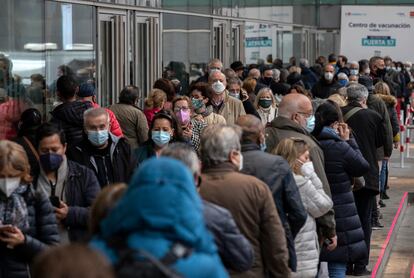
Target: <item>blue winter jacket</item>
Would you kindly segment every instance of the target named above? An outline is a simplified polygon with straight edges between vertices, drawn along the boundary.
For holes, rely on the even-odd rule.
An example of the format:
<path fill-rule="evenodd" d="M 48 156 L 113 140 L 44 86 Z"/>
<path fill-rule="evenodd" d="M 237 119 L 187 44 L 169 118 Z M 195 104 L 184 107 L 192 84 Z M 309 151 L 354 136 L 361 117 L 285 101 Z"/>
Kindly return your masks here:
<path fill-rule="evenodd" d="M 355 140 L 351 138 L 348 142 L 343 140 L 330 129 L 325 127 L 317 137 L 323 149 L 325 160 L 325 170 L 329 183 L 334 206 L 336 226 L 337 242 L 337 248 L 330 252 L 325 248 L 322 249 L 321 256 L 321 261 L 349 263 L 354 262 L 366 256 L 367 248 L 364 240 L 364 236 L 354 199 L 352 188 L 352 178 L 361 176 L 369 171 L 369 165 L 362 155 Z"/>
<path fill-rule="evenodd" d="M 116 263 L 118 259 L 115 252 L 109 248 L 106 242 L 115 236 L 121 234 L 126 234 L 126 244 L 133 249 L 142 249 L 150 253 L 157 258 L 161 258 L 169 252 L 170 248 L 174 243 L 178 242 L 192 249 L 191 255 L 176 262 L 171 267 L 185 277 L 207 278 L 212 277 L 229 277 L 217 253 L 213 238 L 207 230 L 203 217 L 202 204 L 195 187 L 193 177 L 188 169 L 179 161 L 169 158 L 157 158 L 146 160 L 135 173 L 124 196 L 101 224 L 101 234 L 94 238 L 91 245 L 100 250 L 107 256 L 112 263 Z"/>

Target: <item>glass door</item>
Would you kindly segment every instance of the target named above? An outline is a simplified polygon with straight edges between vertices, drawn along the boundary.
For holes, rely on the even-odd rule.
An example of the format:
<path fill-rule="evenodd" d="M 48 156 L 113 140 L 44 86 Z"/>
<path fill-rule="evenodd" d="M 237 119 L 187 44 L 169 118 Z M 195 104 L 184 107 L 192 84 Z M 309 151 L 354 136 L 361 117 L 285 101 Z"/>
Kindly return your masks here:
<path fill-rule="evenodd" d="M 161 51 L 160 47 L 161 43 L 159 14 L 147 14 L 137 13 L 134 18 L 132 32 L 131 48 L 133 55 L 132 54 L 133 59 L 130 61 L 132 70 L 131 75 L 131 84 L 138 86 L 140 89 L 140 106 L 143 107 L 144 98 L 147 97 L 155 81 L 161 77 Z"/>
<path fill-rule="evenodd" d="M 220 21 L 218 20 L 213 22 L 213 37 L 212 58 L 216 58 L 221 60 L 224 66 L 225 67 L 229 66 L 229 59 L 230 37 L 230 33 L 228 29 L 228 25 L 227 21 Z"/>
<path fill-rule="evenodd" d="M 232 22 L 231 37 L 230 61 L 230 63 L 237 61 L 245 62 L 245 47 L 244 43 L 245 39 L 245 24 L 240 22 Z"/>
<path fill-rule="evenodd" d="M 119 93 L 126 84 L 129 84 L 129 78 L 127 62 L 128 45 L 127 42 L 127 13 L 124 11 L 100 9 L 98 11 L 98 45 L 97 58 L 98 62 L 97 79 L 97 91 L 98 103 L 104 107 L 117 102 Z"/>

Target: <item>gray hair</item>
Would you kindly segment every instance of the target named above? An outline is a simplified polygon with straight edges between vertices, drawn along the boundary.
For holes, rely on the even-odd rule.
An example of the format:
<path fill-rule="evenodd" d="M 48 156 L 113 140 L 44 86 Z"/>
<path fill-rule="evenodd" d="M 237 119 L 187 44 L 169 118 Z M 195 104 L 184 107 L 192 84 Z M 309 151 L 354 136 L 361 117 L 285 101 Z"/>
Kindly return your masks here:
<path fill-rule="evenodd" d="M 168 144 L 168 146 L 164 148 L 161 152 L 161 156 L 163 156 L 173 158 L 178 160 L 185 164 L 185 165 L 189 168 L 193 175 L 196 174 L 200 174 L 201 170 L 201 168 L 199 160 L 197 155 L 193 148 L 188 144 L 178 142 L 176 143 Z"/>
<path fill-rule="evenodd" d="M 341 72 L 339 74 L 338 72 L 337 78 L 338 76 L 338 80 L 344 79 L 345 80 L 349 80 L 347 75 L 345 73 Z"/>
<path fill-rule="evenodd" d="M 226 77 L 224 73 L 217 69 L 214 69 L 210 71 L 209 76 L 209 80 L 211 80 L 214 74 L 219 73 L 221 74 L 224 79 L 226 79 Z"/>
<path fill-rule="evenodd" d="M 301 58 L 299 64 L 300 67 L 303 67 L 308 68 L 309 66 L 309 61 L 305 58 Z"/>
<path fill-rule="evenodd" d="M 229 161 L 229 154 L 234 150 L 240 151 L 241 147 L 240 143 L 241 133 L 242 133 L 240 127 L 229 125 L 210 125 L 205 128 L 202 134 L 201 139 L 201 144 L 200 148 L 203 165 L 208 167 L 218 165 L 224 162 Z"/>
<path fill-rule="evenodd" d="M 236 84 L 240 86 L 240 88 L 243 84 L 241 80 L 237 77 L 231 77 L 233 78 L 229 78 L 227 81 L 227 86 L 231 85 L 232 84 Z"/>
<path fill-rule="evenodd" d="M 280 70 L 276 69 L 271 70 L 273 71 L 273 78 L 275 82 L 279 82 L 280 78 Z"/>
<path fill-rule="evenodd" d="M 357 66 L 358 70 L 359 68 L 359 63 L 356 61 L 352 61 L 348 64 L 352 65 Z"/>
<path fill-rule="evenodd" d="M 359 102 L 367 99 L 369 93 L 367 89 L 364 85 L 358 84 L 352 84 L 347 87 L 347 90 L 348 102 L 356 101 Z"/>
<path fill-rule="evenodd" d="M 83 114 L 84 123 L 86 123 L 88 118 L 94 118 L 98 117 L 102 115 L 106 115 L 108 123 L 109 123 L 110 120 L 109 115 L 106 109 L 101 107 L 96 108 L 92 107 L 92 108 L 87 109 Z"/>
<path fill-rule="evenodd" d="M 220 66 L 222 70 L 223 66 L 223 65 L 220 59 L 215 58 L 211 60 L 210 60 L 208 64 L 208 68 L 210 69 L 211 68 L 213 64 L 220 63 L 221 66 Z"/>

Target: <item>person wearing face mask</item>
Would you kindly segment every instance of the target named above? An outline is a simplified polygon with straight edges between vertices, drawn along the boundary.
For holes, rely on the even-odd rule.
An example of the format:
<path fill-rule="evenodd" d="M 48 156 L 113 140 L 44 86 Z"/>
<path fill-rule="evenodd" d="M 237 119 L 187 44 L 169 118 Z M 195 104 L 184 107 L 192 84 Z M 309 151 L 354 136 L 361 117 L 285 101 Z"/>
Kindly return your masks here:
<path fill-rule="evenodd" d="M 379 167 L 377 157 L 377 149 L 383 146 L 386 139 L 382 116 L 376 112 L 367 108 L 367 101 L 369 93 L 366 87 L 360 84 L 352 84 L 347 87 L 348 105 L 342 108 L 342 112 L 344 116 L 344 120 L 352 130 L 356 141 L 364 158 L 369 164 L 370 168 L 368 172 L 364 174 L 365 186 L 354 192 L 355 201 L 361 222 L 365 240 L 368 251 L 366 255 L 356 260 L 352 266 L 354 273 L 367 275 L 370 271 L 366 268 L 369 262 L 370 243 L 372 228 L 372 214 L 373 208 L 376 204 L 376 197 L 379 193 Z"/>
<path fill-rule="evenodd" d="M 392 69 L 388 70 L 386 69 L 384 59 L 378 56 L 373 56 L 369 61 L 370 72 L 370 76 L 373 81 L 373 85 L 381 81 L 387 83 L 390 88 L 391 94 L 398 98 L 402 98 L 403 91 L 401 85 L 401 80 L 399 77 L 399 73 Z"/>
<path fill-rule="evenodd" d="M 56 217 L 60 225 L 60 229 L 61 241 L 66 243 L 69 241 L 82 241 L 87 240 L 87 227 L 89 216 L 89 209 L 100 190 L 100 186 L 96 177 L 92 170 L 73 161 L 68 160 L 65 154 L 67 145 L 64 133 L 55 126 L 46 122 L 37 130 L 37 148 L 41 169 L 39 175 L 35 178 L 36 190 L 49 197 L 53 206 Z"/>
<path fill-rule="evenodd" d="M 210 60 L 210 61 L 207 66 L 207 68 L 204 75 L 199 77 L 195 82 L 196 83 L 202 82 L 203 83 L 208 83 L 209 81 L 209 76 L 211 73 L 212 72 L 216 70 L 221 71 L 223 70 L 223 66 L 222 62 L 218 59 L 215 58 L 215 59 Z"/>
<path fill-rule="evenodd" d="M 200 189 L 200 194 L 203 199 L 225 208 L 230 211 L 242 233 L 250 242 L 254 248 L 255 261 L 251 269 L 238 274 L 242 277 L 291 277 L 291 271 L 288 266 L 288 254 L 284 232 L 271 192 L 267 185 L 255 177 L 239 173 L 243 168 L 243 156 L 241 152 L 240 137 L 241 132 L 238 127 L 221 125 L 207 126 L 201 137 L 201 156 L 203 168 L 202 175 L 202 185 Z M 233 271 L 229 273 L 238 276 Z"/>
<path fill-rule="evenodd" d="M 149 129 L 149 133 L 148 140 L 142 145 L 133 152 L 139 164 L 141 164 L 143 161 L 155 156 L 159 157 L 163 148 L 165 148 L 169 143 L 176 142 L 182 142 L 189 143 L 183 136 L 182 128 L 174 113 L 168 110 L 162 110 L 155 114 Z"/>
<path fill-rule="evenodd" d="M 256 98 L 254 105 L 258 112 L 263 126 L 267 126 L 275 118 L 277 114 L 277 110 L 276 101 L 274 96 L 270 88 L 264 88 L 259 91 L 259 92 Z"/>
<path fill-rule="evenodd" d="M 0 142 L 0 269 L 1 277 L 30 278 L 30 266 L 34 258 L 51 245 L 57 245 L 59 242 L 59 234 L 55 216 L 49 200 L 47 196 L 35 191 L 32 185 L 32 178 L 30 175 L 30 166 L 25 152 L 22 146 L 10 141 L 2 140 Z"/>
<path fill-rule="evenodd" d="M 199 83 L 193 84 L 190 89 L 190 95 L 194 114 L 197 120 L 202 121 L 208 125 L 215 124 L 226 124 L 226 121 L 223 116 L 213 112 L 213 108 L 212 105 L 209 105 L 209 101 L 214 92 L 209 84 L 200 82 Z"/>
<path fill-rule="evenodd" d="M 245 91 L 242 87 L 243 83 L 242 82 L 239 78 L 231 78 L 227 80 L 227 89 L 229 93 L 229 96 L 233 97 L 242 101 L 244 109 L 246 113 L 247 114 L 251 114 L 259 118 L 261 118 L 260 117 L 257 111 L 249 97 L 249 95 L 246 90 Z"/>
<path fill-rule="evenodd" d="M 183 131 L 183 138 L 190 142 L 196 152 L 198 151 L 200 142 L 200 136 L 206 124 L 202 121 L 197 120 L 196 118 L 192 118 L 192 104 L 190 100 L 187 96 L 181 96 L 175 98 L 172 103 L 174 112 Z"/>
<path fill-rule="evenodd" d="M 341 86 L 334 77 L 335 77 L 335 69 L 333 65 L 332 64 L 328 64 L 324 67 L 324 71 L 323 75 L 319 81 L 313 87 L 311 91 L 313 96 L 316 98 L 326 99 L 327 98 L 332 94 L 339 88 L 341 87 Z"/>
<path fill-rule="evenodd" d="M 325 159 L 325 168 L 330 186 L 336 219 L 340 219 L 337 223 L 336 229 L 338 236 L 338 246 L 334 251 L 322 248 L 321 260 L 328 262 L 329 277 L 345 277 L 345 274 L 353 274 L 354 269 L 350 266 L 347 273 L 347 265 L 351 265 L 360 259 L 366 256 L 367 248 L 352 189 L 352 184 L 353 180 L 348 177 L 359 177 L 367 173 L 370 167 L 368 163 L 364 158 L 355 140 L 351 135 L 350 129 L 347 124 L 343 122 L 342 112 L 337 104 L 329 100 L 319 106 L 315 113 L 316 123 L 313 134 L 319 141 L 323 150 Z"/>
<path fill-rule="evenodd" d="M 341 72 L 337 75 L 338 82 L 340 85 L 340 87 L 345 87 L 347 86 L 349 82 L 349 78 L 348 77 L 345 73 Z"/>
<path fill-rule="evenodd" d="M 294 179 L 298 187 L 300 193 L 300 197 L 303 203 L 307 213 L 306 221 L 304 225 L 298 233 L 295 239 L 295 245 L 297 257 L 297 269 L 293 277 L 310 278 L 316 277 L 318 272 L 319 256 L 320 251 L 317 236 L 317 230 L 315 218 L 322 216 L 331 209 L 333 204 L 331 198 L 324 192 L 322 184 L 315 172 L 312 162 L 309 157 L 309 147 L 303 139 L 299 138 L 284 138 L 272 153 L 279 155 L 287 160 L 294 173 Z"/>
<path fill-rule="evenodd" d="M 79 163 L 91 169 L 96 174 L 101 188 L 109 184 L 120 182 L 128 182 L 136 165 L 136 160 L 132 154 L 130 146 L 125 138 L 120 138 L 115 136 L 109 132 L 110 126 L 110 120 L 107 112 L 105 108 L 91 108 L 84 112 L 84 138 L 81 143 L 68 149 L 67 156 L 69 159 Z"/>
<path fill-rule="evenodd" d="M 250 115 L 240 116 L 236 124 L 243 129 L 241 144 L 244 161 L 242 172 L 246 174 L 254 176 L 267 184 L 273 194 L 273 197 L 279 216 L 284 227 L 289 255 L 289 266 L 292 271 L 296 271 L 296 255 L 294 243 L 294 239 L 306 220 L 307 214 L 304 208 L 295 182 L 290 168 L 288 164 L 282 157 L 265 152 L 266 148 L 265 131 L 265 126 L 261 124 L 258 119 Z"/>
<path fill-rule="evenodd" d="M 278 115 L 266 129 L 266 134 L 267 152 L 273 150 L 282 139 L 292 137 L 304 139 L 309 146 L 310 157 L 313 163 L 316 172 L 323 185 L 325 191 L 330 197 L 330 187 L 325 173 L 323 152 L 315 138 L 311 134 L 315 125 L 315 118 L 313 114 L 313 109 L 311 101 L 308 97 L 300 94 L 289 94 L 284 97 L 279 105 Z M 332 242 L 329 246 L 330 249 L 334 249 L 337 243 L 336 238 L 334 212 L 331 210 L 322 216 L 316 219 L 318 227 L 320 241 L 329 238 Z"/>
<path fill-rule="evenodd" d="M 360 75 L 359 74 L 359 63 L 356 61 L 351 61 L 350 64 L 350 68 L 349 77 L 353 75 L 356 76 Z"/>
<path fill-rule="evenodd" d="M 211 97 L 210 102 L 213 108 L 214 112 L 223 116 L 228 124 L 234 124 L 239 116 L 246 114 L 242 101 L 230 96 L 226 88 L 227 83 L 224 74 L 216 70 L 212 71 L 209 77 L 209 83 L 214 92 Z"/>

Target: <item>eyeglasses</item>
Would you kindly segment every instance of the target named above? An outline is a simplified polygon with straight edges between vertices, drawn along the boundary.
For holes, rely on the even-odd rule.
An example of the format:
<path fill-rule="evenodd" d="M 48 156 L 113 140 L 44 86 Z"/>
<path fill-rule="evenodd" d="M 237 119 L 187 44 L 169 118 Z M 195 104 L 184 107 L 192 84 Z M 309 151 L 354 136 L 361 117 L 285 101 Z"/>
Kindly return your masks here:
<path fill-rule="evenodd" d="M 174 110 L 174 112 L 181 112 L 179 111 L 188 112 L 189 111 L 189 107 L 175 107 Z"/>

